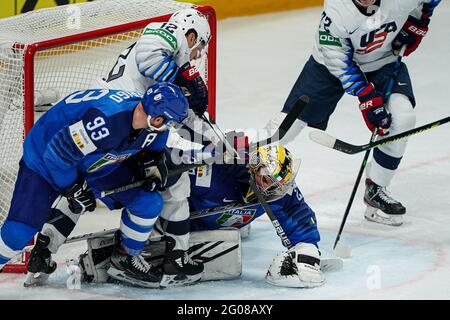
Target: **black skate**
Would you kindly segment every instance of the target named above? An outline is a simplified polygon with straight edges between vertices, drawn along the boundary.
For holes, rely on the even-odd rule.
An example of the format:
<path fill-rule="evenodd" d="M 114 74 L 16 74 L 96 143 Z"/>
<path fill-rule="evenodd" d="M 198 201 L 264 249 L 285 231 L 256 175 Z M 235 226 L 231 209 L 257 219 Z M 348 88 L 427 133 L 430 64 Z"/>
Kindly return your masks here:
<path fill-rule="evenodd" d="M 146 262 L 142 256 L 131 256 L 125 253 L 122 249 L 116 248 L 111 257 L 111 267 L 107 270 L 108 275 L 117 280 L 125 282 L 134 285 L 147 288 L 159 288 L 162 275 L 160 269 Z"/>
<path fill-rule="evenodd" d="M 161 287 L 173 287 L 187 285 L 200 281 L 204 268 L 203 263 L 192 260 L 187 251 L 179 250 L 173 250 L 175 245 L 173 239 L 166 237 L 166 245 L 168 250 L 166 252 L 165 258 L 162 265 L 163 276 L 161 282 Z"/>
<path fill-rule="evenodd" d="M 57 266 L 56 262 L 52 260 L 51 253 L 48 248 L 50 241 L 49 237 L 39 233 L 37 238 L 36 243 L 30 254 L 27 266 L 27 277 L 24 283 L 25 287 L 35 286 L 44 284 L 47 280 L 50 274 L 51 274 L 55 271 Z"/>
<path fill-rule="evenodd" d="M 371 179 L 366 179 L 366 189 L 364 197 L 364 201 L 367 205 L 367 209 L 365 213 L 365 217 L 367 220 L 383 224 L 395 226 L 399 226 L 404 222 L 402 217 L 406 212 L 406 208 L 399 202 L 391 197 L 386 190 L 387 189 L 376 184 Z"/>

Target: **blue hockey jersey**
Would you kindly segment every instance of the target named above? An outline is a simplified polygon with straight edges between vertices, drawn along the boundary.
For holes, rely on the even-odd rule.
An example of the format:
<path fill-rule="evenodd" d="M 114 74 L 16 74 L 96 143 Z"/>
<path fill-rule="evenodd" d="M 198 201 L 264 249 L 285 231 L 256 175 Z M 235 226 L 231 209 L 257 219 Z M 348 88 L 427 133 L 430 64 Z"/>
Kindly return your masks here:
<path fill-rule="evenodd" d="M 242 202 L 243 196 L 249 191 L 249 174 L 245 166 L 233 165 L 212 165 L 198 168 L 190 173 L 191 183 L 191 194 L 189 198 L 190 212 L 226 205 L 231 203 Z M 295 185 L 288 194 L 281 198 L 268 203 L 292 244 L 303 242 L 317 244 L 320 240 L 315 214 L 305 201 L 299 189 Z M 225 227 L 233 227 L 240 228 L 250 223 L 266 212 L 260 204 L 253 204 L 240 208 L 202 218 L 191 219 L 191 231 L 213 230 Z"/>
<path fill-rule="evenodd" d="M 142 99 L 137 93 L 115 90 L 88 90 L 75 92 L 54 106 L 37 121 L 25 139 L 23 160 L 28 167 L 37 172 L 59 191 L 71 185 L 81 174 L 88 182 L 106 176 L 116 169 L 120 163 L 145 148 L 154 152 L 160 152 L 165 148 L 168 132 L 154 132 L 147 130 L 134 130 L 132 126 L 133 112 Z"/>

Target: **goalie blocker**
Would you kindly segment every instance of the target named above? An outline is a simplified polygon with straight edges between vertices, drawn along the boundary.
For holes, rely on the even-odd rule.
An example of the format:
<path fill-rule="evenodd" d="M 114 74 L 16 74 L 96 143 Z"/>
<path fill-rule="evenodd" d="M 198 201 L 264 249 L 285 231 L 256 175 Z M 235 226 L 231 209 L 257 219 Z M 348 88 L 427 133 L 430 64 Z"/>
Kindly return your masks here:
<path fill-rule="evenodd" d="M 188 252 L 193 260 L 202 262 L 204 265 L 204 270 L 200 281 L 223 280 L 227 280 L 236 278 L 240 276 L 242 272 L 241 247 L 241 241 L 239 229 L 233 229 L 225 230 L 220 230 L 191 232 Z M 78 261 L 70 261 L 69 264 L 75 264 L 80 267 L 82 276 L 82 281 L 87 282 L 105 283 L 113 280 L 107 273 L 110 266 L 110 257 L 113 251 L 115 242 L 114 233 L 87 239 L 87 252 L 79 256 Z M 149 241 L 142 253 L 142 255 L 147 262 L 155 266 L 161 266 L 166 250 L 166 244 L 164 240 L 158 241 Z"/>

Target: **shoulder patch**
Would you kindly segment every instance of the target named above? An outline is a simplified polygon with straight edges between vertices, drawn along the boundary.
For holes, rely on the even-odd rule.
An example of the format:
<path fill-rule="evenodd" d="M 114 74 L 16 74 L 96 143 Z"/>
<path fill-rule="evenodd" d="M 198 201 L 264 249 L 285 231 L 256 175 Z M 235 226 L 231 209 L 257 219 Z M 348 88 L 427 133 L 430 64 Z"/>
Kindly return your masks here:
<path fill-rule="evenodd" d="M 172 48 L 175 52 L 176 51 L 178 47 L 178 43 L 176 38 L 174 35 L 167 31 L 163 29 L 154 29 L 147 27 L 144 31 L 143 35 L 155 35 L 160 37 L 166 41 Z"/>
<path fill-rule="evenodd" d="M 339 38 L 333 37 L 329 32 L 325 31 L 319 31 L 319 43 L 322 45 L 327 46 L 331 46 L 342 47 L 342 45 Z"/>
<path fill-rule="evenodd" d="M 90 138 L 86 131 L 82 121 L 79 121 L 69 126 L 68 130 L 69 128 L 70 135 L 73 141 L 80 151 L 85 155 L 89 154 L 95 151 L 97 148 Z"/>

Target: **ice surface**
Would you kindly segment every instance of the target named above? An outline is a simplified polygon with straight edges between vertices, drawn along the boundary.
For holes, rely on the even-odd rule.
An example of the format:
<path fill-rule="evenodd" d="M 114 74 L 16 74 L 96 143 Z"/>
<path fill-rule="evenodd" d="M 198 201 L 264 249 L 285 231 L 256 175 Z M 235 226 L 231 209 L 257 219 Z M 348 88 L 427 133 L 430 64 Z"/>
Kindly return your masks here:
<path fill-rule="evenodd" d="M 49 286 L 42 288 L 26 289 L 21 286 L 25 275 L 0 275 L 0 298 L 9 299 L 280 299 L 450 299 L 450 126 L 446 125 L 412 137 L 400 169 L 390 188 L 394 196 L 403 202 L 408 211 L 402 227 L 390 227 L 367 222 L 363 217 L 362 186 L 357 194 L 341 240 L 352 247 L 352 257 L 345 260 L 343 270 L 326 274 L 327 282 L 323 287 L 306 290 L 273 287 L 264 282 L 264 275 L 272 259 L 282 247 L 268 219 L 262 217 L 254 223 L 250 237 L 243 242 L 243 274 L 240 279 L 197 284 L 189 287 L 160 290 L 140 289 L 115 285 L 82 285 L 80 290 L 67 289 L 68 276 L 64 263 L 67 258 L 73 258 L 85 250 L 85 244 L 78 243 L 64 246 L 55 258 L 61 266 L 50 279 Z M 261 128 L 279 110 L 310 53 L 321 12 L 320 8 L 309 9 L 220 21 L 218 28 L 218 97 L 217 102 L 218 122 L 223 129 L 246 128 Z M 310 129 L 305 129 L 299 137 L 287 147 L 303 160 L 297 181 L 307 201 L 316 212 L 322 237 L 321 249 L 324 256 L 332 256 L 332 246 L 357 174 L 363 155 L 345 155 L 313 143 L 308 137 Z M 418 51 L 404 60 L 409 67 L 418 104 L 417 109 L 417 126 L 448 116 L 450 112 L 448 99 L 449 85 L 448 78 L 450 45 L 448 39 L 450 4 L 444 1 L 435 11 L 429 33 Z M 355 98 L 347 96 L 340 103 L 329 124 L 328 133 L 356 144 L 365 144 L 371 136 L 363 123 Z M 80 234 L 118 226 L 119 212 L 109 213 L 101 208 L 97 213 L 83 216 L 74 234 Z"/>

